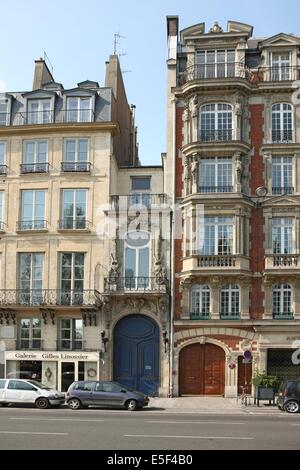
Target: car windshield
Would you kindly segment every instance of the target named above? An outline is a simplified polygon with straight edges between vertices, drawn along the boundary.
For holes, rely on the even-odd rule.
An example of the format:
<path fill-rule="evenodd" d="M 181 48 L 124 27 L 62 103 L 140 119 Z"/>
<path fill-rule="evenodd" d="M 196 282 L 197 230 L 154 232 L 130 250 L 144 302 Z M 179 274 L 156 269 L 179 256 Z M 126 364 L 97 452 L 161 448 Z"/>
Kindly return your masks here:
<path fill-rule="evenodd" d="M 46 386 L 41 383 L 34 380 L 28 380 L 26 381 L 33 385 L 41 389 L 50 390 L 52 389 Z"/>

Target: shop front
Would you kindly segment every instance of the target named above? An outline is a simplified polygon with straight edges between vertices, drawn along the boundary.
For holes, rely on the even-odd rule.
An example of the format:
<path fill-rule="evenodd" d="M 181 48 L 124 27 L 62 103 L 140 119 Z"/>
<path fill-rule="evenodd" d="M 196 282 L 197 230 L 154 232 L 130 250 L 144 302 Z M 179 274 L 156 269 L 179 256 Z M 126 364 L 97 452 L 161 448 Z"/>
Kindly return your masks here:
<path fill-rule="evenodd" d="M 14 351 L 5 351 L 5 376 L 8 378 L 14 378 L 33 379 L 39 381 L 48 386 L 64 392 L 68 389 L 72 382 L 79 380 L 99 380 L 100 369 L 99 352 L 44 352 L 40 351 L 36 352 Z"/>

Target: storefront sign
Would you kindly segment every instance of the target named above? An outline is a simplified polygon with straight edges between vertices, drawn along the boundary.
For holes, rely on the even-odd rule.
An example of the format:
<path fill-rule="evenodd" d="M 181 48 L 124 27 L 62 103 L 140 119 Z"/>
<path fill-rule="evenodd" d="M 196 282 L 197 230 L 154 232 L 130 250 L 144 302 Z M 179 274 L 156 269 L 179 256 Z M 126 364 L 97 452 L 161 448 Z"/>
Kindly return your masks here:
<path fill-rule="evenodd" d="M 99 353 L 95 352 L 93 353 L 59 352 L 45 352 L 41 351 L 37 352 L 12 351 L 11 351 L 5 351 L 5 360 L 27 360 L 44 361 L 42 360 L 51 361 L 69 361 L 67 360 L 76 361 L 99 361 Z"/>

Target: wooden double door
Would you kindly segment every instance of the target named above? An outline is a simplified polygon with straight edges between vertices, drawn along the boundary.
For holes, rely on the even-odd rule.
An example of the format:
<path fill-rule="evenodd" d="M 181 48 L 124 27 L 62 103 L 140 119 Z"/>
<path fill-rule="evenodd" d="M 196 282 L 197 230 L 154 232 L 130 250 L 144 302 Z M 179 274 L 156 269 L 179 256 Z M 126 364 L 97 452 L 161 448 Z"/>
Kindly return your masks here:
<path fill-rule="evenodd" d="M 179 359 L 179 395 L 223 395 L 225 386 L 225 354 L 223 349 L 211 343 L 203 344 L 196 343 L 182 348 Z"/>

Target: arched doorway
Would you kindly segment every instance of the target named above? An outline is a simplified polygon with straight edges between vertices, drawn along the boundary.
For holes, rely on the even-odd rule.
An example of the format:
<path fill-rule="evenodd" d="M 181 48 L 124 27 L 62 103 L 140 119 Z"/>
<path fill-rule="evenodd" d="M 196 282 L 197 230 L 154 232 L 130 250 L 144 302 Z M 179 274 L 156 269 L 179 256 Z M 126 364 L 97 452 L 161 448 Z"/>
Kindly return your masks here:
<path fill-rule="evenodd" d="M 213 344 L 209 343 L 203 344 L 195 343 L 183 348 L 180 353 L 179 360 L 179 395 L 223 395 L 225 383 L 225 353 L 223 349 Z"/>
<path fill-rule="evenodd" d="M 130 388 L 152 395 L 157 392 L 159 384 L 159 328 L 156 322 L 147 316 L 139 315 L 129 315 L 119 321 L 114 330 L 114 380 Z"/>

